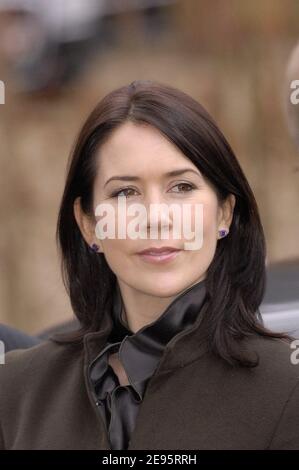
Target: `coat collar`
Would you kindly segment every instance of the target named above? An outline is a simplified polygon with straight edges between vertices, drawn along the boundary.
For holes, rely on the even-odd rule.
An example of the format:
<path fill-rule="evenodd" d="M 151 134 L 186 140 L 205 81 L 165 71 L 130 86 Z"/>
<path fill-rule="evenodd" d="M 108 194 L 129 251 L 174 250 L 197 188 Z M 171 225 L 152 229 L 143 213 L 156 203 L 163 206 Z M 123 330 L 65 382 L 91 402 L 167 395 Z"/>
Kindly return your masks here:
<path fill-rule="evenodd" d="M 125 354 L 128 358 L 138 348 L 139 352 L 148 348 L 154 349 L 162 355 L 155 375 L 173 369 L 189 364 L 202 355 L 207 349 L 207 343 L 205 335 L 200 327 L 204 309 L 206 304 L 206 281 L 202 280 L 184 291 L 174 299 L 157 320 L 150 324 L 146 325 L 134 334 L 125 326 L 120 317 L 122 302 L 119 287 L 116 288 L 116 296 L 113 303 L 112 312 L 105 312 L 102 321 L 101 330 L 86 334 L 84 338 L 85 358 L 85 365 L 90 364 L 101 352 L 110 337 L 115 341 L 127 335 L 132 335 L 129 341 L 125 341 L 124 346 L 128 349 Z M 127 364 L 128 368 L 134 366 L 135 356 L 133 362 Z M 116 321 L 118 326 L 117 330 L 114 327 Z M 115 335 L 115 331 L 118 331 L 119 336 Z"/>

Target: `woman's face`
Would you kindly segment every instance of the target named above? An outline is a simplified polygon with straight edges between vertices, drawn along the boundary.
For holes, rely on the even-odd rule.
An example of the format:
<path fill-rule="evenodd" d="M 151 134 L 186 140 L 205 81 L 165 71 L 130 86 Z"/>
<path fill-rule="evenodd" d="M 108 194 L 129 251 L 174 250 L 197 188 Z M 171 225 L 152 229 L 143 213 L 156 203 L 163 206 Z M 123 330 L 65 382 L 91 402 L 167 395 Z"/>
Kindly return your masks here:
<path fill-rule="evenodd" d="M 80 207 L 75 201 L 75 215 L 88 244 L 96 243 L 104 255 L 109 266 L 116 276 L 120 285 L 124 284 L 145 294 L 160 297 L 169 297 L 174 296 L 206 277 L 207 270 L 214 256 L 219 235 L 218 230 L 224 228 L 228 229 L 231 221 L 233 208 L 230 198 L 220 207 L 214 190 L 195 165 L 156 129 L 150 126 L 126 122 L 120 126 L 98 150 L 97 159 L 97 175 L 94 187 L 94 214 L 97 206 L 102 203 L 109 204 L 113 210 L 115 227 L 118 227 L 118 192 L 126 204 L 127 209 L 133 204 L 142 204 L 146 211 L 148 225 L 143 225 L 147 238 L 132 239 L 129 235 L 124 238 L 112 238 L 98 239 L 95 230 L 96 225 L 104 216 L 95 216 L 95 222 L 79 215 Z M 151 204 L 176 204 L 182 215 L 187 204 L 191 215 L 189 221 L 193 232 L 202 228 L 202 247 L 195 249 L 184 249 L 185 243 L 190 243 L 196 239 L 185 238 L 182 225 L 180 238 L 176 239 L 174 233 L 175 222 L 172 212 L 166 213 L 160 212 L 156 221 L 149 221 Z M 152 247 L 159 248 L 165 246 L 181 249 L 174 258 L 163 262 L 150 262 L 137 253 Z M 169 224 L 169 237 L 162 240 L 160 228 L 156 223 Z M 202 204 L 203 213 L 202 224 L 196 225 L 196 206 Z M 123 223 L 126 235 L 129 222 L 136 219 L 136 215 L 126 215 Z M 152 222 L 158 231 L 158 238 L 150 238 L 150 228 Z M 166 175 L 171 171 L 185 170 L 175 176 Z M 111 179 L 125 176 L 135 177 L 129 180 Z"/>

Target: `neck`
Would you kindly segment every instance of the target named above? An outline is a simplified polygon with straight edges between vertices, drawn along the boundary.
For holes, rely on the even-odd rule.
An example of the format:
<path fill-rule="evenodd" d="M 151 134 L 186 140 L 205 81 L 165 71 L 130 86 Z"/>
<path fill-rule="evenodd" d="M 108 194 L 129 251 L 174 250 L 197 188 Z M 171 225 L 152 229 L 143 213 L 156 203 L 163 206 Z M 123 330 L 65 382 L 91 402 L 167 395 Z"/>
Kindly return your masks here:
<path fill-rule="evenodd" d="M 134 333 L 135 333 L 145 326 L 157 320 L 176 297 L 181 294 L 192 286 L 200 282 L 204 278 L 201 278 L 188 286 L 183 290 L 172 296 L 168 297 L 159 297 L 146 294 L 144 292 L 138 291 L 119 281 L 119 287 L 121 294 L 123 305 L 121 316 L 124 324 Z M 140 305 L 142 305 L 142 309 L 140 309 Z"/>

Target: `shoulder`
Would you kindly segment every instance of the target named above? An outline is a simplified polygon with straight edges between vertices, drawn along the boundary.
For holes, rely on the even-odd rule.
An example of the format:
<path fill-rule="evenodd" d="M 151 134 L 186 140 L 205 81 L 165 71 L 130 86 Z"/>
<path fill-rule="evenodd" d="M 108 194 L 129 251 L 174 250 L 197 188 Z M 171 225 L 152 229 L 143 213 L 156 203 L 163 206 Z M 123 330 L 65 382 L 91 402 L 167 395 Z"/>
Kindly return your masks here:
<path fill-rule="evenodd" d="M 253 336 L 247 339 L 248 350 L 257 354 L 259 359 L 259 363 L 258 368 L 264 373 L 268 372 L 271 373 L 276 373 L 284 376 L 290 376 L 295 378 L 299 378 L 299 340 L 297 347 L 295 342 L 292 340 L 260 336 Z M 298 360 L 296 360 L 296 356 L 298 356 Z"/>
<path fill-rule="evenodd" d="M 59 344 L 49 339 L 42 342 L 28 349 L 20 349 L 7 352 L 4 358 L 4 364 L 0 364 L 0 403 L 3 395 L 8 394 L 11 388 L 13 388 L 15 397 L 21 389 L 23 392 L 29 383 L 32 390 L 38 382 L 43 381 L 43 378 L 59 377 L 60 374 L 64 374 L 66 367 L 69 369 L 75 368 L 83 357 L 82 350 L 82 346 L 67 344 Z"/>
<path fill-rule="evenodd" d="M 16 366 L 21 362 L 23 366 L 27 362 L 35 361 L 37 364 L 43 361 L 45 358 L 54 360 L 58 356 L 67 356 L 71 354 L 76 348 L 76 346 L 71 344 L 65 343 L 59 343 L 50 339 L 45 339 L 39 343 L 29 348 L 25 348 L 9 351 L 5 355 L 5 365 L 11 366 L 15 365 Z"/>
<path fill-rule="evenodd" d="M 269 444 L 268 449 L 299 449 L 299 341 L 276 339 L 267 339 L 262 337 L 251 340 L 251 346 L 259 355 L 260 362 L 256 372 L 258 374 L 260 382 L 271 385 L 268 389 L 268 402 L 271 401 L 276 405 L 277 413 L 277 418 Z M 280 396 L 280 402 L 274 398 Z"/>
<path fill-rule="evenodd" d="M 70 395 L 74 397 L 73 401 L 78 405 L 82 399 L 82 394 L 84 354 L 82 345 L 60 344 L 48 339 L 37 345 L 27 349 L 9 351 L 5 356 L 5 363 L 0 365 L 0 449 L 10 448 L 17 437 L 18 433 L 22 434 L 26 428 L 31 427 L 33 434 L 38 428 L 41 417 L 47 419 L 58 410 L 64 410 L 68 403 Z"/>
<path fill-rule="evenodd" d="M 299 390 L 299 360 L 294 360 L 294 349 L 291 340 L 253 335 L 238 343 L 239 352 L 245 357 L 252 360 L 258 360 L 256 366 L 252 367 L 237 365 L 232 366 L 217 357 L 210 355 L 207 359 L 205 366 L 212 378 L 222 384 L 222 393 L 226 392 L 229 396 L 233 394 L 246 406 L 251 402 L 253 408 L 256 406 L 262 409 L 270 409 L 274 416 L 285 404 L 293 393 L 297 386 Z"/>

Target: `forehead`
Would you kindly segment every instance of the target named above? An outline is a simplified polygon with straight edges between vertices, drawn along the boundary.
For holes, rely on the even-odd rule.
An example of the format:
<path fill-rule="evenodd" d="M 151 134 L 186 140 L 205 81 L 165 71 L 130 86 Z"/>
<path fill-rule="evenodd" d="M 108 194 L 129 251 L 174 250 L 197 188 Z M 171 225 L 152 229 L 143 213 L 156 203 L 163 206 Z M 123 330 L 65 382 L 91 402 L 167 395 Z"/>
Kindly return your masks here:
<path fill-rule="evenodd" d="M 155 128 L 149 125 L 137 124 L 131 122 L 127 122 L 116 129 L 103 145 L 99 148 L 97 156 L 98 178 L 108 178 L 114 174 L 138 174 L 144 173 L 147 174 L 154 172 L 156 174 L 165 173 L 174 167 L 182 166 L 198 170 L 196 166 L 172 143 Z"/>

